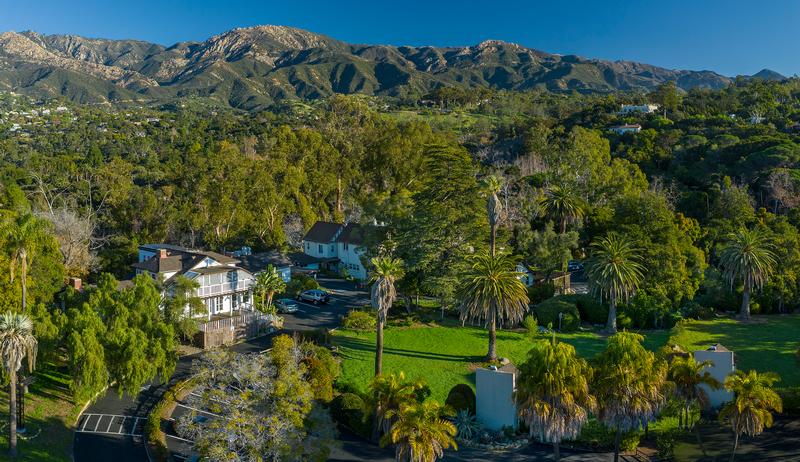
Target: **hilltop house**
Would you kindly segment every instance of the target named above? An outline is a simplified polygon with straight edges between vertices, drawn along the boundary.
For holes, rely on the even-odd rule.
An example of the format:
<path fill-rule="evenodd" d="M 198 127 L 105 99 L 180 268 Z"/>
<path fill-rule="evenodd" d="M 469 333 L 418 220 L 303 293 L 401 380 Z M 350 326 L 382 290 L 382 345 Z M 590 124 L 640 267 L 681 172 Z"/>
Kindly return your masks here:
<path fill-rule="evenodd" d="M 357 279 L 363 280 L 367 279 L 367 272 L 361 260 L 365 250 L 363 246 L 364 227 L 354 223 L 342 224 L 318 221 L 307 232 L 302 241 L 303 255 L 294 258 L 299 265 L 309 269 L 318 269 L 344 273 L 344 272 Z"/>
<path fill-rule="evenodd" d="M 252 297 L 253 273 L 239 266 L 240 260 L 214 252 L 188 249 L 168 244 L 147 244 L 139 246 L 138 261 L 133 266 L 137 274 L 146 274 L 154 279 L 163 281 L 165 298 L 171 296 L 175 280 L 179 275 L 195 281 L 200 285 L 195 292 L 207 308 L 207 316 L 209 320 L 214 316 L 234 315 L 253 310 Z"/>
<path fill-rule="evenodd" d="M 609 128 L 613 132 L 620 135 L 627 133 L 639 133 L 642 129 L 641 125 L 637 124 L 626 124 L 617 126 Z"/>
<path fill-rule="evenodd" d="M 650 114 L 658 111 L 660 106 L 656 104 L 646 104 L 642 105 L 622 105 L 619 114 L 624 115 L 634 113 L 639 113 Z"/>

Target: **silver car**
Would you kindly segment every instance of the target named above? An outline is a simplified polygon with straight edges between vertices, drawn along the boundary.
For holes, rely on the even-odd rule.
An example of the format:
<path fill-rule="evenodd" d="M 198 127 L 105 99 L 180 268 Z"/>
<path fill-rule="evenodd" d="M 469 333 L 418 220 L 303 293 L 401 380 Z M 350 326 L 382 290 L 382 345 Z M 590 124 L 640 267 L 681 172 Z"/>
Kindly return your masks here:
<path fill-rule="evenodd" d="M 328 293 L 326 291 L 317 289 L 309 290 L 303 292 L 298 295 L 297 300 L 312 303 L 316 305 L 319 304 L 323 304 L 328 302 L 330 298 Z"/>
<path fill-rule="evenodd" d="M 279 313 L 283 313 L 287 314 L 294 313 L 298 311 L 298 307 L 297 303 L 293 300 L 288 298 L 279 299 L 275 302 L 276 308 Z"/>

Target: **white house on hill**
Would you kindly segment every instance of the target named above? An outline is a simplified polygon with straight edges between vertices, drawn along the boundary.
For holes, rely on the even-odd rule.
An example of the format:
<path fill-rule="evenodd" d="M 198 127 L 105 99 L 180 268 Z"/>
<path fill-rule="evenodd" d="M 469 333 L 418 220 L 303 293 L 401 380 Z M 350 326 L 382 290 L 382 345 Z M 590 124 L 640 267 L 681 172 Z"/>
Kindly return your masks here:
<path fill-rule="evenodd" d="M 620 135 L 627 133 L 639 133 L 642 129 L 641 125 L 637 124 L 625 124 L 620 126 L 610 127 L 610 131 L 614 132 Z"/>
<path fill-rule="evenodd" d="M 354 223 L 342 224 L 318 221 L 309 230 L 304 237 L 302 242 L 303 252 L 307 257 L 303 265 L 309 268 L 328 270 L 341 273 L 345 271 L 352 277 L 362 280 L 367 279 L 368 275 L 360 257 L 366 252 L 363 246 L 364 232 L 365 227 Z"/>
<path fill-rule="evenodd" d="M 649 114 L 658 111 L 660 106 L 656 104 L 645 104 L 643 105 L 622 105 L 619 114 L 623 115 L 627 114 L 636 113 L 640 113 Z"/>
<path fill-rule="evenodd" d="M 167 244 L 147 244 L 139 246 L 138 261 L 133 266 L 137 274 L 146 274 L 154 279 L 163 281 L 165 298 L 171 296 L 172 288 L 177 277 L 182 275 L 200 285 L 195 294 L 206 306 L 208 319 L 215 315 L 233 315 L 253 310 L 252 293 L 254 278 L 251 272 L 239 266 L 240 260 L 214 252 L 188 249 Z"/>

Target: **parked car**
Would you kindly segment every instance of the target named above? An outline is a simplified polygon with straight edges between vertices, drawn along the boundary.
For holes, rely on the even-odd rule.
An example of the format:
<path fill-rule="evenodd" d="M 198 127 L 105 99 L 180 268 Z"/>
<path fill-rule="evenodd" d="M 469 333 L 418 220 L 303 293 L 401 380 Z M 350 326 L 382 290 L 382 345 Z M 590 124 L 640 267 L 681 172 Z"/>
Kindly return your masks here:
<path fill-rule="evenodd" d="M 302 301 L 309 302 L 315 304 L 321 304 L 328 303 L 329 299 L 330 299 L 329 295 L 326 291 L 318 289 L 313 289 L 302 292 L 298 295 L 297 300 Z"/>
<path fill-rule="evenodd" d="M 570 260 L 567 265 L 568 269 L 569 272 L 580 271 L 584 269 L 584 266 L 582 262 L 575 260 Z"/>
<path fill-rule="evenodd" d="M 275 304 L 277 312 L 282 313 L 287 313 L 285 314 L 292 313 L 298 311 L 298 307 L 297 303 L 293 300 L 288 298 L 281 298 L 276 301 Z"/>

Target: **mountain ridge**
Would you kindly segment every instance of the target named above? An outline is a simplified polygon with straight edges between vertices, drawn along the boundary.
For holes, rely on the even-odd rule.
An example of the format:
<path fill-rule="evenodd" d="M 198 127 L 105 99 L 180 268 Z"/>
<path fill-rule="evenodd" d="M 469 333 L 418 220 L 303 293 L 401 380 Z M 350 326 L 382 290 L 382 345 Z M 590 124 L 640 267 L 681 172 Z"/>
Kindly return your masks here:
<path fill-rule="evenodd" d="M 484 86 L 498 89 L 521 90 L 539 88 L 551 91 L 608 92 L 623 90 L 649 90 L 671 79 L 681 88 L 722 88 L 733 80 L 711 71 L 674 70 L 632 61 L 612 61 L 549 53 L 502 40 L 485 40 L 473 46 L 453 47 L 352 44 L 325 35 L 287 26 L 265 25 L 233 29 L 213 36 L 201 42 L 189 41 L 166 46 L 139 40 L 113 40 L 65 34 L 40 34 L 33 31 L 0 33 L 0 88 L 41 97 L 66 97 L 77 102 L 108 103 L 131 100 L 150 101 L 168 101 L 189 96 L 205 98 L 218 104 L 243 109 L 256 109 L 286 98 L 318 98 L 337 93 L 360 93 L 404 98 L 421 96 L 443 85 Z M 763 69 L 757 77 L 778 80 L 782 75 Z"/>

